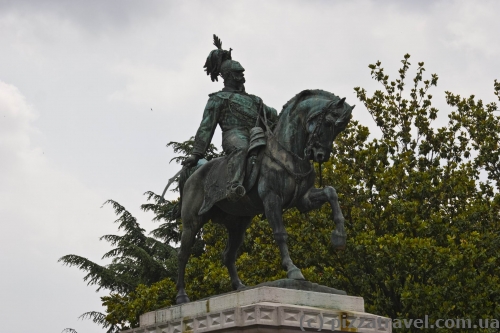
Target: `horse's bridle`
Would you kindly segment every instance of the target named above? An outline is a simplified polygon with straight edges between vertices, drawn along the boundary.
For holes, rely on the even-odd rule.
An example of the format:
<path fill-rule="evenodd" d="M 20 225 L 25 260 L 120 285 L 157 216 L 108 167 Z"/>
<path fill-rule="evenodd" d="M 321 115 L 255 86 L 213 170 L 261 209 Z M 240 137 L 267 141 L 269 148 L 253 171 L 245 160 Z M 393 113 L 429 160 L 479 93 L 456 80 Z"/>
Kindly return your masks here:
<path fill-rule="evenodd" d="M 320 131 L 323 123 L 332 105 L 336 102 L 332 100 L 320 110 L 321 111 L 309 117 L 306 121 L 304 126 L 307 134 L 307 123 L 319 116 L 318 121 L 309 137 L 304 150 L 304 157 L 302 158 L 292 152 L 284 150 L 301 160 L 305 160 L 309 157 L 313 147 L 321 147 L 327 150 L 332 149 L 321 144 L 319 137 L 321 133 Z M 278 159 L 269 152 L 268 156 L 276 163 L 282 167 L 295 178 L 296 182 L 298 183 L 305 178 L 314 170 L 312 166 L 306 173 L 297 173 L 293 170 L 290 169 Z M 273 138 L 270 129 L 267 124 L 267 120 L 265 112 L 262 112 L 264 116 L 264 123 L 269 134 L 268 138 Z M 322 185 L 321 161 L 319 163 L 320 187 Z M 258 118 L 256 124 L 257 125 L 259 118 L 262 119 L 260 115 L 263 106 L 262 101 L 259 109 Z M 276 139 L 277 144 L 283 147 L 280 142 Z M 296 185 L 295 191 L 296 193 L 298 189 Z M 297 194 L 295 193 L 294 198 Z"/>
<path fill-rule="evenodd" d="M 318 117 L 319 118 L 311 134 L 310 134 L 304 150 L 304 159 L 311 155 L 310 154 L 313 147 L 318 147 L 323 148 L 327 150 L 332 149 L 321 144 L 319 137 L 321 133 L 321 128 L 330 108 L 334 103 L 334 101 L 330 101 L 328 104 L 323 107 L 321 111 L 315 114 L 308 118 L 305 124 L 307 133 L 307 124 L 314 119 Z"/>
<path fill-rule="evenodd" d="M 320 112 L 308 118 L 305 124 L 307 133 L 307 124 L 318 116 L 319 118 L 311 134 L 310 134 L 304 150 L 304 158 L 307 158 L 311 153 L 313 147 L 317 147 L 325 149 L 326 152 L 331 151 L 331 147 L 327 147 L 323 145 L 320 141 L 319 137 L 321 133 L 320 131 L 331 106 L 335 103 L 332 99 L 328 104 L 324 106 Z M 319 168 L 319 186 L 322 187 L 322 162 L 318 160 Z M 342 102 L 346 99 L 343 99 Z"/>

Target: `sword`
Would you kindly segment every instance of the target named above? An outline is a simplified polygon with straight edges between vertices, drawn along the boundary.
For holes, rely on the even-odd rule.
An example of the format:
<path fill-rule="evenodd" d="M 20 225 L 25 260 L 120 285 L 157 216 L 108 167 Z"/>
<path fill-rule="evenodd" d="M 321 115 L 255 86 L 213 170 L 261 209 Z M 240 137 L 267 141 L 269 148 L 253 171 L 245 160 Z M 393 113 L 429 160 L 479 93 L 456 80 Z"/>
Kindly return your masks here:
<path fill-rule="evenodd" d="M 169 179 L 167 184 L 161 196 L 162 200 L 165 201 L 164 196 L 169 187 L 176 179 L 186 167 L 182 167 L 182 169 L 177 172 L 173 177 Z"/>

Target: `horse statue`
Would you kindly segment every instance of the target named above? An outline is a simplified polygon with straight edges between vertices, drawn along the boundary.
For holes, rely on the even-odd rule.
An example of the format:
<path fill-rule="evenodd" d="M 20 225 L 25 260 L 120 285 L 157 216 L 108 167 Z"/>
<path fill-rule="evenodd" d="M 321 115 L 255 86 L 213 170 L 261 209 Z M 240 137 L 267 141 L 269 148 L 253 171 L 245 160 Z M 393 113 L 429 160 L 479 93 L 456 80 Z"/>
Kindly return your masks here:
<path fill-rule="evenodd" d="M 229 272 L 232 288 L 236 290 L 246 288 L 238 276 L 235 264 L 237 251 L 243 241 L 245 231 L 254 217 L 264 213 L 273 231 L 274 238 L 280 250 L 282 267 L 286 270 L 288 279 L 305 280 L 300 270 L 295 266 L 290 257 L 287 244 L 287 235 L 282 218 L 283 209 L 295 207 L 304 212 L 319 208 L 326 202 L 330 203 L 335 228 L 331 235 L 331 242 L 336 249 L 344 250 L 346 242 L 346 234 L 344 228 L 344 219 L 338 201 L 336 190 L 332 187 L 314 188 L 315 172 L 311 160 L 321 163 L 327 161 L 331 155 L 333 142 L 337 135 L 345 129 L 351 117 L 352 107 L 345 103 L 345 99 L 328 92 L 320 90 L 304 90 L 298 94 L 285 104 L 273 131 L 267 128 L 267 144 L 262 146 L 256 160 L 247 163 L 255 168 L 246 177 L 247 195 L 235 203 L 224 198 L 207 206 L 207 189 L 213 185 L 214 174 L 221 174 L 219 167 L 225 165 L 220 163 L 224 157 L 211 160 L 202 165 L 185 180 L 178 181 L 181 192 L 181 216 L 183 225 L 180 250 L 178 256 L 177 304 L 190 302 L 185 290 L 185 269 L 195 237 L 204 224 L 211 220 L 226 227 L 229 235 L 226 247 L 223 253 L 223 261 Z M 254 178 L 254 181 L 247 182 L 247 178 Z"/>

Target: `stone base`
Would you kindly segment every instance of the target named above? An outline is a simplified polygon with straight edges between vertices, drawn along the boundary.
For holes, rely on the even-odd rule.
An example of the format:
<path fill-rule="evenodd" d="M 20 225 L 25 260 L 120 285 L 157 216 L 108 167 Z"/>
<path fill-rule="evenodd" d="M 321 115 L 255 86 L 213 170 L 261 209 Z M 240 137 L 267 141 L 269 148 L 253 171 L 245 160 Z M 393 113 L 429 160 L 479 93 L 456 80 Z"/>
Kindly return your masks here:
<path fill-rule="evenodd" d="M 252 333 L 318 331 L 354 332 L 392 332 L 392 327 L 389 319 L 370 314 L 364 312 L 364 301 L 361 297 L 357 297 L 328 293 L 287 289 L 266 286 L 258 287 L 216 296 L 205 299 L 146 313 L 140 317 L 140 327 L 123 332 L 130 333 L 177 333 L 190 332 L 194 333 L 209 332 L 239 332 Z"/>

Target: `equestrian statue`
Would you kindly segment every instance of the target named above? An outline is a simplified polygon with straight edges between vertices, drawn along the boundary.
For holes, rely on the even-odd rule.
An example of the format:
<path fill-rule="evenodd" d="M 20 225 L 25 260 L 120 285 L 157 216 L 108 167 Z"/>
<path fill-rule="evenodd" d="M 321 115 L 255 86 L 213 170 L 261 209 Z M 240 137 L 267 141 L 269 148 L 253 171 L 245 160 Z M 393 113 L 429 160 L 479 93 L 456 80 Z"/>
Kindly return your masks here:
<path fill-rule="evenodd" d="M 332 93 L 321 90 L 303 90 L 287 102 L 278 117 L 276 110 L 264 104 L 261 98 L 245 92 L 244 68 L 239 62 L 232 60 L 231 51 L 223 50 L 221 41 L 214 34 L 214 45 L 218 48 L 210 52 L 205 65 L 206 72 L 214 82 L 221 76 L 224 81 L 224 87 L 221 91 L 211 94 L 204 111 L 203 118 L 196 134 L 193 153 L 184 162 L 179 178 L 181 198 L 182 237 L 178 259 L 177 304 L 190 302 L 185 290 L 185 269 L 195 237 L 204 224 L 210 221 L 224 225 L 228 232 L 228 240 L 223 255 L 223 262 L 228 270 L 233 290 L 245 288 L 238 276 L 235 264 L 238 249 L 243 241 L 245 232 L 254 217 L 264 213 L 273 231 L 273 235 L 280 251 L 282 265 L 289 279 L 304 280 L 302 273 L 293 263 L 288 252 L 287 235 L 283 222 L 282 213 L 284 209 L 295 207 L 302 213 L 321 207 L 326 202 L 330 203 L 335 228 L 330 236 L 333 247 L 340 250 L 345 249 L 346 239 L 343 216 L 340 208 L 336 191 L 333 187 L 314 188 L 315 173 L 312 161 L 321 163 L 330 159 L 334 139 L 345 129 L 350 120 L 353 107 Z M 210 143 L 217 125 L 221 127 L 223 138 L 222 145 L 225 156 L 206 161 L 203 157 Z"/>

